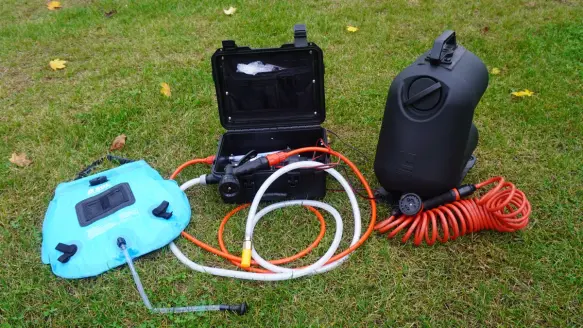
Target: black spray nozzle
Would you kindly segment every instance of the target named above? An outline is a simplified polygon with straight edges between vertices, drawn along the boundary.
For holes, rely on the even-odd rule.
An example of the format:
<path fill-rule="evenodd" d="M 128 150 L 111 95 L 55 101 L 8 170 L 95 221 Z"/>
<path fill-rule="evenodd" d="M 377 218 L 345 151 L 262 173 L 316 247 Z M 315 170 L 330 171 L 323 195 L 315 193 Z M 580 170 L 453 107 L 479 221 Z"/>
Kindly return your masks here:
<path fill-rule="evenodd" d="M 240 315 L 244 315 L 248 310 L 248 306 L 246 302 L 244 302 L 238 305 L 220 305 L 220 310 L 223 311 L 228 311 L 236 313 Z"/>
<path fill-rule="evenodd" d="M 407 193 L 402 196 L 399 201 L 399 211 L 403 214 L 408 216 L 412 216 L 418 213 L 422 210 L 423 206 L 423 202 L 420 196 L 414 193 Z"/>
<path fill-rule="evenodd" d="M 240 183 L 238 179 L 235 175 L 233 166 L 230 164 L 225 167 L 225 172 L 221 179 L 220 179 L 218 188 L 220 193 L 225 197 L 229 198 L 233 198 L 237 196 L 241 188 Z"/>

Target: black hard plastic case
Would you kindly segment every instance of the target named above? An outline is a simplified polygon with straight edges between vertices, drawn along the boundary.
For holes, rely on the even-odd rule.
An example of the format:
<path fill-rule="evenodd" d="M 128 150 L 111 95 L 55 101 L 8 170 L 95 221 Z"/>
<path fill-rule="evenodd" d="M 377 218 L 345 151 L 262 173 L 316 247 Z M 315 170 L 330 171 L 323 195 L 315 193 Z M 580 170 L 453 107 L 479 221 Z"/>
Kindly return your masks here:
<path fill-rule="evenodd" d="M 320 146 L 327 141 L 326 130 L 319 125 L 325 120 L 324 74 L 323 51 L 315 44 L 307 41 L 305 25 L 295 25 L 294 30 L 294 44 L 283 44 L 280 48 L 256 49 L 238 46 L 231 40 L 221 42 L 223 47 L 217 50 L 212 57 L 212 67 L 221 125 L 228 130 L 219 141 L 217 159 L 235 155 L 242 155 L 252 150 L 258 153 L 313 146 Z M 319 199 L 324 197 L 326 192 L 326 173 L 321 170 L 306 169 L 290 172 L 276 180 L 267 191 L 262 199 L 264 201 L 275 201 L 287 199 Z M 258 189 L 275 170 L 261 170 L 252 174 L 239 176 L 241 190 L 236 196 L 220 195 L 226 203 L 242 203 L 251 202 Z M 250 75 L 237 71 L 237 64 L 248 64 L 255 61 L 280 66 L 281 70 Z M 224 160 L 216 160 L 211 170 L 215 176 L 223 176 L 226 164 Z M 317 157 L 317 161 L 329 163 L 328 155 Z"/>

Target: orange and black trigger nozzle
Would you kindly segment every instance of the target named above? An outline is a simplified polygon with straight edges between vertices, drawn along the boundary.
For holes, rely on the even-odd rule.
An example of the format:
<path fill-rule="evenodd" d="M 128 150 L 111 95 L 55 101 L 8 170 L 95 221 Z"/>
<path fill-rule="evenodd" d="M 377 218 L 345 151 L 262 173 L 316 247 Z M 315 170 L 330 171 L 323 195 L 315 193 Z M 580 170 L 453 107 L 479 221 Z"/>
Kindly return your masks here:
<path fill-rule="evenodd" d="M 438 196 L 422 201 L 421 197 L 414 193 L 407 193 L 402 195 L 398 203 L 398 210 L 396 210 L 391 215 L 393 216 L 402 214 L 408 216 L 413 216 L 424 210 L 428 210 L 459 200 L 472 194 L 477 190 L 476 186 L 471 184 L 461 185 L 459 188 L 454 188 Z"/>
<path fill-rule="evenodd" d="M 476 186 L 472 184 L 461 185 L 459 188 L 454 188 L 438 196 L 428 199 L 423 202 L 423 209 L 427 210 L 431 209 L 459 200 L 472 194 L 476 191 Z"/>

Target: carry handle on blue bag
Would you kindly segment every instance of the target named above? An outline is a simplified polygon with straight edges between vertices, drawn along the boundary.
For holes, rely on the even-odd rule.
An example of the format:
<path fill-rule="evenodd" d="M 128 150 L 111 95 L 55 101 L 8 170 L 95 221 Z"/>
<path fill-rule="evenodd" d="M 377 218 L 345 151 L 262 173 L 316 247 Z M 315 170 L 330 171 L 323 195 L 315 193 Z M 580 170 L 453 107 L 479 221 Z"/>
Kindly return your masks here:
<path fill-rule="evenodd" d="M 106 155 L 106 156 L 99 159 L 93 162 L 84 169 L 78 173 L 75 179 L 76 180 L 83 178 L 89 175 L 95 168 L 103 163 L 106 159 L 111 162 L 115 162 L 121 165 L 136 161 L 130 159 L 124 158 L 109 154 Z"/>

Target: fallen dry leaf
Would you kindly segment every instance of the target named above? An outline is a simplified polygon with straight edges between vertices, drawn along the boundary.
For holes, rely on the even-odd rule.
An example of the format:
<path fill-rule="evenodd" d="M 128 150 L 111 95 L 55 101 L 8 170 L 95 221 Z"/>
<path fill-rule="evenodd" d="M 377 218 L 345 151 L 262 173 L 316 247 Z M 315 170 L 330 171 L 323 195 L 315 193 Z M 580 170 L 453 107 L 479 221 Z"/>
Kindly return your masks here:
<path fill-rule="evenodd" d="M 484 26 L 481 30 L 482 33 L 485 34 L 488 32 L 489 32 L 489 26 Z"/>
<path fill-rule="evenodd" d="M 170 86 L 166 83 L 165 82 L 160 84 L 161 86 L 160 92 L 165 96 L 167 97 L 171 97 L 171 90 Z"/>
<path fill-rule="evenodd" d="M 350 32 L 355 32 L 359 30 L 359 28 L 354 26 L 348 25 L 346 28 L 347 31 Z"/>
<path fill-rule="evenodd" d="M 534 1 L 533 1 L 526 3 L 525 6 L 531 8 L 537 7 L 535 6 L 538 4 Z"/>
<path fill-rule="evenodd" d="M 61 3 L 58 1 L 49 1 L 47 4 L 48 11 L 49 10 L 56 10 L 62 8 Z"/>
<path fill-rule="evenodd" d="M 117 150 L 123 148 L 126 142 L 127 137 L 125 134 L 121 134 L 114 139 L 110 148 L 110 151 Z"/>
<path fill-rule="evenodd" d="M 63 60 L 57 59 L 55 59 L 51 61 L 50 60 L 49 64 L 51 68 L 55 71 L 60 69 L 64 69 L 66 66 L 64 64 L 68 62 Z"/>
<path fill-rule="evenodd" d="M 106 12 L 104 14 L 105 17 L 109 18 L 116 14 L 117 14 L 117 10 L 113 9 L 113 10 Z"/>
<path fill-rule="evenodd" d="M 236 8 L 231 6 L 227 9 L 223 9 L 224 14 L 229 16 L 233 15 L 236 11 L 237 10 Z"/>
<path fill-rule="evenodd" d="M 529 97 L 533 95 L 534 93 L 534 92 L 527 89 L 525 89 L 522 91 L 512 92 L 511 95 L 515 97 L 523 97 L 527 96 Z"/>
<path fill-rule="evenodd" d="M 498 68 L 495 67 L 491 69 L 490 73 L 493 75 L 499 75 L 501 72 L 502 71 Z"/>
<path fill-rule="evenodd" d="M 27 158 L 25 153 L 16 154 L 18 153 L 12 153 L 11 158 L 8 160 L 12 163 L 16 165 L 21 167 L 25 167 L 31 164 L 33 162 Z"/>

